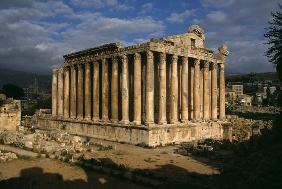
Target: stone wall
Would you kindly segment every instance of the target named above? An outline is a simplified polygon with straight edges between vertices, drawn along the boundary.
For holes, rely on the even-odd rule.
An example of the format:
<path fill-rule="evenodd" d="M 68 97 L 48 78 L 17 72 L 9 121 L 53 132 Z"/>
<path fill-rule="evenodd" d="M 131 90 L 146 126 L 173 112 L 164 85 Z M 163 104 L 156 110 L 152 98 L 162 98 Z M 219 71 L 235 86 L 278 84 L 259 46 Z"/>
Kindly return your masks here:
<path fill-rule="evenodd" d="M 170 124 L 159 126 L 155 124 L 149 127 L 139 126 L 125 126 L 121 124 L 97 123 L 98 122 L 76 120 L 60 119 L 55 119 L 50 116 L 39 116 L 34 124 L 35 128 L 47 130 L 58 129 L 62 129 L 70 133 L 70 134 L 112 141 L 129 143 L 132 144 L 138 144 L 142 143 L 151 146 L 161 146 L 169 144 L 178 144 L 182 142 L 187 142 L 195 140 L 207 139 L 208 138 L 217 139 L 221 140 L 227 137 L 222 136 L 224 135 L 224 122 L 213 122 L 191 123 L 193 122 L 186 123 Z"/>
<path fill-rule="evenodd" d="M 9 99 L 5 101 L 2 101 L 2 103 L 0 106 L 0 131 L 6 130 L 15 131 L 17 130 L 21 123 L 21 104 L 19 100 L 13 100 Z"/>

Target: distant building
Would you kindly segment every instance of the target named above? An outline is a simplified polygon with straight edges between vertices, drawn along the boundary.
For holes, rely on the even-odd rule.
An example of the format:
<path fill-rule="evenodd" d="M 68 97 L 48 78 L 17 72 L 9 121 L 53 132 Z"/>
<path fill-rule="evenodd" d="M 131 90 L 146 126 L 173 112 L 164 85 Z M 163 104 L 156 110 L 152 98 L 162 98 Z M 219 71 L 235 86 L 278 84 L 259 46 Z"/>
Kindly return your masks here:
<path fill-rule="evenodd" d="M 242 106 L 252 106 L 252 102 L 253 98 L 254 97 L 244 94 L 238 97 L 238 103 Z"/>
<path fill-rule="evenodd" d="M 225 90 L 225 94 L 226 104 L 231 105 L 235 104 L 236 99 L 236 97 L 237 99 L 236 92 L 230 88 L 226 88 Z"/>
<path fill-rule="evenodd" d="M 242 95 L 243 95 L 243 85 L 233 85 L 232 84 L 231 89 L 235 91 L 236 96 L 239 97 Z"/>
<path fill-rule="evenodd" d="M 6 95 L 1 93 L 0 96 L 0 101 L 2 101 L 6 100 Z"/>

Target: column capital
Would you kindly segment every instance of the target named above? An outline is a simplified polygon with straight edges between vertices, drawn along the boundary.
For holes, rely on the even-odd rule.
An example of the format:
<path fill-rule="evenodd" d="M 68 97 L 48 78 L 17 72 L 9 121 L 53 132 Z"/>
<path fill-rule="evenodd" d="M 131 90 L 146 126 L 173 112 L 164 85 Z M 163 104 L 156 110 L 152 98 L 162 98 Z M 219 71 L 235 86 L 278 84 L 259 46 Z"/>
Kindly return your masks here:
<path fill-rule="evenodd" d="M 147 50 L 146 52 L 147 56 L 147 59 L 153 59 L 153 52 L 151 50 Z"/>
<path fill-rule="evenodd" d="M 81 62 L 77 63 L 78 68 L 79 67 L 81 67 L 85 64 Z"/>
<path fill-rule="evenodd" d="M 188 61 L 188 57 L 187 56 L 183 56 L 182 59 L 184 61 Z"/>
<path fill-rule="evenodd" d="M 58 71 L 58 68 L 53 68 L 52 71 L 54 73 Z"/>
<path fill-rule="evenodd" d="M 194 59 L 194 63 L 193 61 L 194 66 L 196 66 L 200 65 L 200 59 Z"/>
<path fill-rule="evenodd" d="M 64 71 L 69 71 L 70 70 L 70 66 L 65 66 L 63 67 Z"/>
<path fill-rule="evenodd" d="M 134 59 L 141 58 L 141 54 L 137 52 L 135 52 L 134 55 Z"/>
<path fill-rule="evenodd" d="M 217 63 L 215 62 L 211 62 L 210 64 L 212 69 L 215 69 L 217 65 Z"/>
<path fill-rule="evenodd" d="M 206 61 L 204 61 L 204 68 L 209 68 L 210 62 Z"/>
<path fill-rule="evenodd" d="M 106 57 L 104 55 L 102 58 L 101 56 L 101 61 L 104 62 L 106 62 Z"/>
<path fill-rule="evenodd" d="M 224 69 L 225 64 L 223 63 L 222 63 L 218 64 L 218 65 L 220 69 Z"/>
<path fill-rule="evenodd" d="M 178 59 L 178 55 L 174 54 L 172 56 L 172 61 L 177 61 Z"/>

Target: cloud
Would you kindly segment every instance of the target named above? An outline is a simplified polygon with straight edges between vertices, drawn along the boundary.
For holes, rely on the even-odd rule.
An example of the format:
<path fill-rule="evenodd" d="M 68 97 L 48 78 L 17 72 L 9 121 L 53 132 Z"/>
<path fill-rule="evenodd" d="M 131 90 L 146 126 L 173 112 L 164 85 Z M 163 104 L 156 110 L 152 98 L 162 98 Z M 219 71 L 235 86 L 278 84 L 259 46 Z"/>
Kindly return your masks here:
<path fill-rule="evenodd" d="M 185 19 L 186 19 L 194 15 L 195 10 L 191 9 L 193 10 L 185 10 L 184 12 L 180 13 L 171 13 L 169 17 L 167 19 L 168 22 L 175 23 L 181 23 L 185 21 Z"/>
<path fill-rule="evenodd" d="M 146 3 L 142 5 L 141 8 L 140 14 L 144 14 L 148 13 L 154 9 L 154 7 L 152 3 Z"/>
<path fill-rule="evenodd" d="M 228 73 L 239 72 L 245 73 L 252 72 L 273 71 L 273 67 L 269 62 L 265 56 L 265 52 L 267 49 L 263 35 L 265 31 L 263 30 L 268 26 L 268 22 L 270 18 L 270 12 L 276 8 L 278 4 L 277 0 L 260 2 L 260 0 L 250 0 L 246 1 L 242 0 L 202 0 L 202 6 L 206 9 L 206 14 L 200 19 L 199 19 L 197 24 L 201 25 L 207 32 L 206 35 L 206 45 L 216 50 L 219 45 L 224 43 L 227 44 L 230 50 L 230 54 L 228 58 L 228 62 L 226 68 Z"/>
<path fill-rule="evenodd" d="M 120 1 L 116 0 L 71 0 L 71 4 L 72 4 L 79 7 L 87 8 L 91 7 L 96 9 L 107 8 L 107 7 L 111 9 L 112 10 L 120 11 L 124 11 L 129 10 L 134 8 L 128 4 L 126 4 Z"/>
<path fill-rule="evenodd" d="M 213 11 L 208 14 L 207 15 L 207 19 L 212 22 L 215 23 L 220 23 L 218 24 L 226 22 L 226 14 L 224 12 L 220 11 Z"/>
<path fill-rule="evenodd" d="M 126 44 L 130 44 L 134 38 L 149 38 L 152 36 L 163 34 L 165 27 L 163 23 L 150 17 L 117 18 L 103 15 L 102 13 L 86 11 L 76 11 L 62 1 L 50 1 L 46 3 L 36 2 L 22 6 L 14 6 L 0 9 L 0 23 L 2 27 L 0 29 L 0 68 L 11 68 L 26 71 L 46 72 L 53 66 L 64 64 L 62 56 L 67 53 L 84 49 L 111 42 L 122 42 Z"/>

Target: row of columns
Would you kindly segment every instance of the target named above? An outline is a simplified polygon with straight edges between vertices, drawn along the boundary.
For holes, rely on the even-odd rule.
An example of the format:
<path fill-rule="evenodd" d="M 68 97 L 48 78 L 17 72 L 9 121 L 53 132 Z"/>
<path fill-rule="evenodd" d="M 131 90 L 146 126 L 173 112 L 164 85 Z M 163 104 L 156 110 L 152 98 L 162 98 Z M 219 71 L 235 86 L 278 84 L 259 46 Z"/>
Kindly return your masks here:
<path fill-rule="evenodd" d="M 154 55 L 152 51 L 146 51 L 146 58 L 145 83 L 145 102 L 142 102 L 142 82 L 141 53 L 134 53 L 133 88 L 133 122 L 137 125 L 141 125 L 142 109 L 141 111 L 142 103 L 145 103 L 145 124 L 152 124 L 155 122 L 154 105 L 154 100 L 158 100 L 158 124 L 184 122 L 191 120 L 197 121 L 204 120 L 216 120 L 218 113 L 217 106 L 219 105 L 219 119 L 223 120 L 225 117 L 225 91 L 224 64 L 219 64 L 219 103 L 217 101 L 217 63 L 205 62 L 203 68 L 203 73 L 200 69 L 200 59 L 194 59 L 193 65 L 189 63 L 189 57 L 182 57 L 182 71 L 180 76 L 178 69 L 178 56 L 172 54 L 170 72 L 170 76 L 167 76 L 166 53 L 159 53 L 158 75 L 159 91 L 155 91 L 154 80 Z M 111 122 L 119 122 L 119 105 L 121 105 L 121 118 L 120 123 L 129 124 L 129 89 L 129 68 L 127 55 L 121 55 L 121 74 L 119 72 L 118 57 L 112 57 L 111 78 L 109 78 L 108 65 L 106 58 L 102 58 L 101 62 L 93 62 L 93 70 L 91 75 L 91 63 L 77 64 L 77 70 L 74 65 L 54 70 L 52 86 L 52 112 L 54 116 L 77 119 L 109 121 L 109 105 L 111 109 Z M 167 118 L 167 97 L 169 99 L 169 118 Z M 154 99 L 154 92 L 159 92 L 159 99 Z M 169 98 L 167 95 L 167 82 L 169 82 Z M 121 84 L 119 92 L 119 73 L 121 75 Z M 202 87 L 202 100 L 200 94 L 200 87 Z M 179 102 L 181 102 L 181 112 L 179 112 Z M 179 85 L 179 77 L 181 77 L 181 85 Z M 121 98 L 118 97 L 121 91 Z M 200 103 L 202 103 L 202 113 Z M 101 63 L 101 69 L 98 68 Z M 83 64 L 85 66 L 83 73 Z M 98 97 L 101 93 L 102 97 Z M 99 78 L 100 71 L 102 72 Z M 179 87 L 181 92 L 179 94 Z"/>

